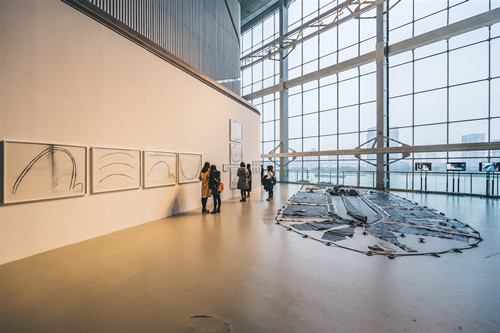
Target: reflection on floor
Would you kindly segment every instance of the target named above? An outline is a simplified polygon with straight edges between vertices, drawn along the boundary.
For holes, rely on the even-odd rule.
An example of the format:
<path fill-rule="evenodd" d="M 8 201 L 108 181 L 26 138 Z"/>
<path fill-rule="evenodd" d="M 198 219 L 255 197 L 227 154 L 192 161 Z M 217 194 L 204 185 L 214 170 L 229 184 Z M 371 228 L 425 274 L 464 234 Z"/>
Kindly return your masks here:
<path fill-rule="evenodd" d="M 221 214 L 200 215 L 198 209 L 173 217 L 152 222 L 0 266 L 0 332 L 196 332 L 201 330 L 247 332 L 498 332 L 500 301 L 498 282 L 500 275 L 500 200 L 410 193 L 396 193 L 414 202 L 433 208 L 451 218 L 465 222 L 481 233 L 484 240 L 477 248 L 458 254 L 451 253 L 440 258 L 424 256 L 393 260 L 380 256 L 371 257 L 305 240 L 299 235 L 275 224 L 276 213 L 300 187 L 292 185 L 277 185 L 274 201 L 265 202 L 265 194 L 255 194 L 244 204 L 235 199 L 223 202 Z"/>

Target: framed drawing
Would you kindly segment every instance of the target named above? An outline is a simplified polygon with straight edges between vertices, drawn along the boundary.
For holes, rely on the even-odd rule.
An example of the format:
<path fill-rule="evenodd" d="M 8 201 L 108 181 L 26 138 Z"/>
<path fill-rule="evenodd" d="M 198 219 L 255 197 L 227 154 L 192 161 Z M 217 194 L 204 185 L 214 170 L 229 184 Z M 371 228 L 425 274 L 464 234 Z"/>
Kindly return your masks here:
<path fill-rule="evenodd" d="M 178 158 L 178 174 L 179 184 L 195 182 L 199 182 L 198 176 L 202 168 L 202 154 L 179 153 Z"/>
<path fill-rule="evenodd" d="M 2 146 L 3 174 L 3 203 L 11 203 L 79 196 L 85 195 L 87 191 L 87 148 L 82 146 L 4 141 Z"/>
<path fill-rule="evenodd" d="M 152 151 L 143 151 L 143 184 L 144 188 L 158 187 L 163 186 L 175 185 L 177 180 L 177 154 L 172 152 Z"/>
<path fill-rule="evenodd" d="M 242 161 L 242 145 L 238 143 L 230 143 L 230 164 L 235 164 L 239 165 Z"/>
<path fill-rule="evenodd" d="M 230 121 L 230 141 L 238 142 L 242 142 L 242 123 L 232 119 Z"/>
<path fill-rule="evenodd" d="M 136 189 L 141 187 L 141 154 L 140 150 L 105 148 L 92 147 L 92 193 L 97 193 L 123 190 Z"/>
<path fill-rule="evenodd" d="M 238 180 L 237 171 L 239 168 L 239 166 L 234 166 L 232 165 L 228 168 L 230 168 L 230 189 L 236 189 L 237 187 Z"/>

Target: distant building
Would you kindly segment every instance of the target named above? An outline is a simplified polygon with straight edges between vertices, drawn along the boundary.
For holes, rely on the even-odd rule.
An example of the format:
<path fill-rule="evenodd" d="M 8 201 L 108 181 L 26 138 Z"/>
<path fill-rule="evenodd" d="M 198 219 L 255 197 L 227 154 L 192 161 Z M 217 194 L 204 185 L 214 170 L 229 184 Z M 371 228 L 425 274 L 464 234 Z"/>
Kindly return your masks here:
<path fill-rule="evenodd" d="M 474 133 L 472 134 L 462 135 L 462 139 L 461 142 L 464 143 L 468 143 L 485 142 L 485 133 Z M 468 158 L 481 157 L 485 157 L 485 153 L 483 152 L 472 151 L 470 152 L 467 151 L 462 153 L 462 157 Z"/>

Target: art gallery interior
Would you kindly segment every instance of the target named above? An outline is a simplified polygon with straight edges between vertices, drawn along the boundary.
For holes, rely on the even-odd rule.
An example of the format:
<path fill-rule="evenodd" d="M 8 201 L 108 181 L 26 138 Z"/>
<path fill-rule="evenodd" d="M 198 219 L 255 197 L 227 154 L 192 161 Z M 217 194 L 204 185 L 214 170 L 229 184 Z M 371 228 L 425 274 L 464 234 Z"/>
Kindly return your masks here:
<path fill-rule="evenodd" d="M 500 2 L 496 0 L 147 0 L 0 0 L 0 332 L 499 332 L 500 295 Z M 221 214 L 201 214 L 199 171 L 206 160 L 218 167 L 223 185 Z M 243 160 L 253 172 L 252 190 L 246 202 L 240 202 L 236 171 Z M 272 202 L 261 182 L 261 166 L 274 165 L 277 181 Z"/>

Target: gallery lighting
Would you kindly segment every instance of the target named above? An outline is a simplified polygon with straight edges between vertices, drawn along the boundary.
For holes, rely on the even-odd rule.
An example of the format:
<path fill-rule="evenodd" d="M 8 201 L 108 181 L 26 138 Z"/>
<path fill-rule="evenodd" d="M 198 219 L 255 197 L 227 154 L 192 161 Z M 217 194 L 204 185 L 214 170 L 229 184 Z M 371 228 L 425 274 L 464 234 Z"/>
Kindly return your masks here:
<path fill-rule="evenodd" d="M 341 16 L 343 13 L 342 9 L 341 11 L 340 9 L 337 14 L 337 16 Z"/>

